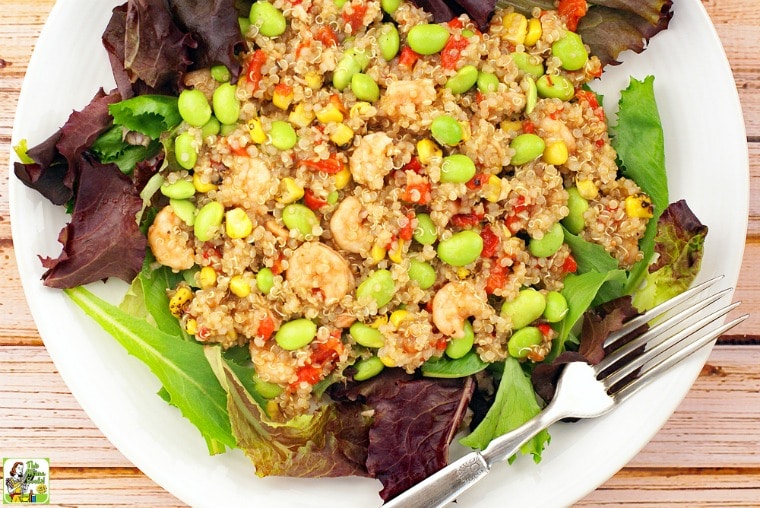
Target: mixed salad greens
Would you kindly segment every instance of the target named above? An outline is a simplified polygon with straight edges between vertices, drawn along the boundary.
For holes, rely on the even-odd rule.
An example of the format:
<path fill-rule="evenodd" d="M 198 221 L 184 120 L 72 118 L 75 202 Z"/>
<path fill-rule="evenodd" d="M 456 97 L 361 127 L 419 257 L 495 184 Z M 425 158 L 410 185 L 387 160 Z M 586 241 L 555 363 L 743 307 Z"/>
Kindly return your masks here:
<path fill-rule="evenodd" d="M 652 200 L 655 215 L 639 245 L 645 258 L 627 272 L 600 246 L 563 231 L 579 269 L 565 279 L 563 292 L 569 307 L 550 355 L 534 368 L 511 357 L 499 365 L 487 365 L 473 352 L 457 360 L 439 358 L 427 362 L 416 377 L 391 368 L 366 382 L 321 387 L 331 402 L 282 424 L 268 419 L 266 402 L 246 349 L 204 345 L 190 337 L 170 312 L 167 292 L 186 275 L 155 267 L 144 236 L 155 212 L 153 198 L 159 186 L 154 176 L 173 159 L 171 138 L 182 120 L 176 106 L 181 77 L 189 70 L 224 63 L 234 79 L 241 73 L 236 54 L 244 44 L 237 17 L 250 10 L 250 1 L 131 0 L 116 9 L 103 37 L 118 87 L 108 94 L 101 89 L 82 111 L 75 112 L 51 138 L 29 150 L 24 142 L 16 148 L 20 161 L 15 164 L 16 177 L 57 205 L 66 205 L 72 218 L 59 237 L 64 246 L 58 259 L 42 258 L 44 285 L 61 289 L 130 353 L 148 365 L 163 385 L 159 395 L 196 426 L 213 454 L 239 447 L 253 460 L 257 474 L 308 477 L 356 475 L 378 478 L 384 486 L 381 496 L 387 500 L 446 465 L 448 449 L 469 407 L 472 411 L 471 432 L 459 440 L 463 445 L 480 448 L 534 416 L 552 396 L 560 366 L 569 361 L 599 362 L 604 356 L 603 339 L 628 319 L 687 288 L 698 273 L 706 230 L 683 201 L 669 204 L 663 135 L 654 94 L 654 78 L 633 79 L 621 95 L 616 125 L 610 129 L 622 174 L 636 181 Z M 643 50 L 645 41 L 666 27 L 671 14 L 670 0 L 599 0 L 593 3 L 563 0 L 558 4 L 604 64 L 612 64 L 623 49 Z M 444 21 L 464 11 L 483 25 L 493 11 L 495 2 L 420 0 L 416 3 L 434 13 L 436 21 Z M 112 277 L 132 283 L 119 307 L 102 300 L 82 286 Z M 556 8 L 549 0 L 501 0 L 500 4 L 528 13 L 532 7 Z M 550 436 L 545 430 L 522 448 L 538 462 Z M 495 392 L 477 390 L 473 375 L 488 368 Z"/>

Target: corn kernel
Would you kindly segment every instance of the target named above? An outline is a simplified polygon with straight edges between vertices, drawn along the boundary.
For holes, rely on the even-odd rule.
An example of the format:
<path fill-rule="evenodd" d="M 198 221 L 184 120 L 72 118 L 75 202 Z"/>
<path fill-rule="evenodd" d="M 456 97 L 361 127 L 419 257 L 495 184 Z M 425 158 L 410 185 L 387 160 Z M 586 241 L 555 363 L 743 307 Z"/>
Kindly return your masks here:
<path fill-rule="evenodd" d="M 266 411 L 268 416 L 272 419 L 276 421 L 277 415 L 281 414 L 279 405 L 277 401 L 273 399 L 266 401 Z"/>
<path fill-rule="evenodd" d="M 281 180 L 279 187 L 280 196 L 277 198 L 278 202 L 285 204 L 294 203 L 303 197 L 305 193 L 304 189 L 291 177 L 286 177 Z"/>
<path fill-rule="evenodd" d="M 212 287 L 216 284 L 217 278 L 217 274 L 214 268 L 210 266 L 205 266 L 200 270 L 198 279 L 201 289 L 208 289 Z"/>
<path fill-rule="evenodd" d="M 237 207 L 226 212 L 225 217 L 225 231 L 228 237 L 234 239 L 246 238 L 253 230 L 253 224 L 247 213 L 241 208 Z"/>
<path fill-rule="evenodd" d="M 651 200 L 646 194 L 638 193 L 638 194 L 627 196 L 624 203 L 626 214 L 632 218 L 653 218 L 653 209 Z"/>
<path fill-rule="evenodd" d="M 516 132 L 521 130 L 523 125 L 521 121 L 513 121 L 505 120 L 500 123 L 500 127 L 503 131 L 508 132 Z"/>
<path fill-rule="evenodd" d="M 390 323 L 396 328 L 398 329 L 401 323 L 408 318 L 409 313 L 410 312 L 406 310 L 400 309 L 392 312 L 389 319 Z"/>
<path fill-rule="evenodd" d="M 308 87 L 314 90 L 317 90 L 321 88 L 323 84 L 323 79 L 322 75 L 314 71 L 310 71 L 305 74 L 304 77 L 305 82 Z"/>
<path fill-rule="evenodd" d="M 540 20 L 537 18 L 531 18 L 527 23 L 527 29 L 526 36 L 523 42 L 525 46 L 534 46 L 542 36 L 542 26 Z"/>
<path fill-rule="evenodd" d="M 470 140 L 471 136 L 471 126 L 469 122 L 467 121 L 460 121 L 458 122 L 461 128 L 462 132 L 462 142 L 466 142 Z"/>
<path fill-rule="evenodd" d="M 389 367 L 391 368 L 396 366 L 396 364 L 394 360 L 388 356 L 381 356 L 379 357 L 384 366 Z"/>
<path fill-rule="evenodd" d="M 249 135 L 251 139 L 254 143 L 261 144 L 267 140 L 267 136 L 263 129 L 261 122 L 259 118 L 254 118 L 248 121 Z"/>
<path fill-rule="evenodd" d="M 498 176 L 494 175 L 490 175 L 486 184 L 484 188 L 484 197 L 488 202 L 494 203 L 498 201 L 501 194 L 502 186 L 502 181 Z"/>
<path fill-rule="evenodd" d="M 211 183 L 207 183 L 201 180 L 200 174 L 194 172 L 193 177 L 193 184 L 197 192 L 202 193 L 207 193 L 211 191 L 216 190 L 217 186 Z"/>
<path fill-rule="evenodd" d="M 170 299 L 169 304 L 169 308 L 172 315 L 176 317 L 180 316 L 185 306 L 192 298 L 193 294 L 190 288 L 186 285 L 182 285 L 177 288 L 174 294 Z"/>
<path fill-rule="evenodd" d="M 188 319 L 185 326 L 185 331 L 190 335 L 196 335 L 197 331 L 197 320 L 193 319 Z"/>
<path fill-rule="evenodd" d="M 363 101 L 359 101 L 350 108 L 349 115 L 351 119 L 373 116 L 374 108 L 369 102 Z"/>
<path fill-rule="evenodd" d="M 524 44 L 527 35 L 528 23 L 527 18 L 521 14 L 514 12 L 508 14 L 502 19 L 502 23 L 505 30 L 501 38 L 515 45 Z"/>
<path fill-rule="evenodd" d="M 567 145 L 562 141 L 555 141 L 547 144 L 543 154 L 543 160 L 548 164 L 558 166 L 566 163 L 569 156 Z"/>
<path fill-rule="evenodd" d="M 273 105 L 284 111 L 288 109 L 292 102 L 294 97 L 294 93 L 291 87 L 282 83 L 275 86 L 273 94 L 272 101 Z"/>
<path fill-rule="evenodd" d="M 389 319 L 387 315 L 383 314 L 384 315 L 379 315 L 373 322 L 370 326 L 374 328 L 379 328 L 379 327 L 388 323 Z"/>
<path fill-rule="evenodd" d="M 251 287 L 249 283 L 243 276 L 239 275 L 235 275 L 230 279 L 229 284 L 229 288 L 232 293 L 240 298 L 244 298 L 248 296 L 251 292 Z"/>
<path fill-rule="evenodd" d="M 289 122 L 299 127 L 306 127 L 311 124 L 314 118 L 314 114 L 312 110 L 307 110 L 303 104 L 304 103 L 298 103 L 290 113 L 288 118 Z"/>
<path fill-rule="evenodd" d="M 370 252 L 371 257 L 374 262 L 378 263 L 384 259 L 386 255 L 386 249 L 376 243 L 372 248 Z"/>
<path fill-rule="evenodd" d="M 465 279 L 470 275 L 471 271 L 468 269 L 461 267 L 459 267 L 456 272 L 459 279 Z"/>
<path fill-rule="evenodd" d="M 238 336 L 238 332 L 234 329 L 230 329 L 225 335 L 228 340 L 233 341 L 237 340 Z"/>
<path fill-rule="evenodd" d="M 316 115 L 318 121 L 324 124 L 333 123 L 339 123 L 344 120 L 344 116 L 338 107 L 334 103 L 329 103 L 329 104 L 317 112 Z"/>
<path fill-rule="evenodd" d="M 389 259 L 396 263 L 401 263 L 403 260 L 403 247 L 404 243 L 401 239 L 397 240 L 395 248 L 388 254 Z"/>
<path fill-rule="evenodd" d="M 345 124 L 341 123 L 337 127 L 335 131 L 330 135 L 330 140 L 338 146 L 344 146 L 349 144 L 353 141 L 354 135 L 353 129 Z"/>
<path fill-rule="evenodd" d="M 584 199 L 591 200 L 595 199 L 598 195 L 598 188 L 594 182 L 590 180 L 576 180 L 576 187 L 579 193 Z"/>
<path fill-rule="evenodd" d="M 441 158 L 443 155 L 441 148 L 433 141 L 429 139 L 423 139 L 418 141 L 416 147 L 418 159 L 423 164 L 428 164 L 435 158 Z"/>
<path fill-rule="evenodd" d="M 334 181 L 336 189 L 340 190 L 346 187 L 350 183 L 352 176 L 350 170 L 344 166 L 343 169 L 334 175 Z"/>

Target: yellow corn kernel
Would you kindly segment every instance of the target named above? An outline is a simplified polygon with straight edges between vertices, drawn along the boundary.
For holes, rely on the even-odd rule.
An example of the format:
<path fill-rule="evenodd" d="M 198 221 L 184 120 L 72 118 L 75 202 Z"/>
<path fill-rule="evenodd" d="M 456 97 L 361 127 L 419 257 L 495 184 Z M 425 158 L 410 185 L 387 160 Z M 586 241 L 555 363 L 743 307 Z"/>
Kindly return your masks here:
<path fill-rule="evenodd" d="M 390 323 L 396 328 L 398 329 L 401 323 L 409 317 L 409 311 L 403 309 L 399 309 L 392 312 L 389 319 Z"/>
<path fill-rule="evenodd" d="M 569 156 L 567 145 L 562 141 L 555 141 L 547 144 L 543 154 L 543 160 L 548 164 L 558 166 L 566 163 Z"/>
<path fill-rule="evenodd" d="M 290 113 L 288 118 L 289 122 L 299 127 L 306 127 L 311 124 L 314 118 L 314 114 L 312 110 L 307 110 L 303 104 L 304 103 L 298 103 Z"/>
<path fill-rule="evenodd" d="M 185 327 L 185 331 L 190 335 L 196 335 L 197 331 L 197 320 L 191 318 L 187 320 Z"/>
<path fill-rule="evenodd" d="M 383 364 L 385 366 L 391 368 L 396 366 L 396 364 L 394 360 L 388 356 L 379 356 L 379 358 Z"/>
<path fill-rule="evenodd" d="M 294 203 L 303 197 L 305 193 L 304 189 L 291 177 L 285 177 L 280 181 L 279 190 L 280 194 L 277 199 L 279 203 L 287 204 Z"/>
<path fill-rule="evenodd" d="M 197 192 L 202 193 L 206 193 L 211 191 L 216 190 L 217 186 L 211 183 L 207 183 L 201 180 L 200 174 L 194 172 L 193 177 L 193 184 Z"/>
<path fill-rule="evenodd" d="M 170 299 L 169 304 L 169 308 L 172 315 L 176 317 L 179 317 L 187 303 L 192 299 L 193 294 L 190 288 L 185 285 L 180 285 Z"/>
<path fill-rule="evenodd" d="M 338 146 L 344 146 L 350 144 L 353 140 L 354 136 L 354 132 L 352 128 L 345 124 L 341 123 L 337 127 L 334 132 L 330 136 L 330 140 Z"/>
<path fill-rule="evenodd" d="M 527 23 L 527 30 L 525 38 L 523 44 L 526 46 L 534 46 L 542 36 L 542 26 L 540 20 L 537 18 L 531 18 Z"/>
<path fill-rule="evenodd" d="M 374 262 L 378 263 L 384 259 L 386 255 L 386 249 L 376 243 L 372 248 L 370 252 L 371 257 Z"/>
<path fill-rule="evenodd" d="M 304 77 L 305 82 L 308 87 L 314 90 L 317 90 L 321 88 L 323 84 L 323 79 L 322 75 L 314 71 L 310 71 L 305 74 Z"/>
<path fill-rule="evenodd" d="M 292 102 L 294 97 L 294 93 L 291 87 L 283 84 L 279 84 L 274 87 L 272 101 L 273 105 L 284 111 L 288 109 Z"/>
<path fill-rule="evenodd" d="M 383 314 L 384 315 L 379 315 L 373 322 L 370 326 L 374 328 L 379 328 L 379 327 L 388 323 L 389 319 L 387 315 Z"/>
<path fill-rule="evenodd" d="M 349 111 L 349 115 L 351 119 L 357 118 L 361 118 L 367 116 L 372 116 L 374 108 L 369 102 L 359 101 L 352 106 Z"/>
<path fill-rule="evenodd" d="M 484 188 L 484 197 L 488 202 L 494 203 L 498 201 L 501 193 L 502 187 L 502 181 L 498 176 L 494 175 L 490 175 L 486 184 Z"/>
<path fill-rule="evenodd" d="M 521 130 L 524 124 L 520 121 L 512 120 L 514 121 L 505 120 L 500 123 L 500 127 L 503 131 L 508 132 L 516 132 Z"/>
<path fill-rule="evenodd" d="M 528 23 L 527 18 L 519 13 L 513 12 L 506 15 L 502 20 L 504 31 L 501 38 L 515 45 L 524 44 L 527 35 Z"/>
<path fill-rule="evenodd" d="M 249 283 L 242 275 L 236 275 L 230 278 L 229 284 L 229 288 L 232 293 L 240 298 L 244 298 L 248 296 L 251 292 L 251 287 Z"/>
<path fill-rule="evenodd" d="M 254 118 L 248 121 L 249 135 L 251 139 L 254 143 L 260 144 L 264 143 L 267 139 L 267 135 L 263 129 L 261 122 L 259 118 Z"/>
<path fill-rule="evenodd" d="M 250 218 L 243 208 L 237 207 L 236 208 L 229 210 L 225 213 L 225 230 L 228 237 L 234 239 L 246 238 L 253 231 L 253 224 Z"/>
<path fill-rule="evenodd" d="M 340 190 L 346 187 L 350 183 L 352 176 L 350 171 L 348 167 L 343 167 L 343 169 L 334 175 L 334 181 L 336 189 Z"/>
<path fill-rule="evenodd" d="M 627 196 L 624 202 L 626 214 L 632 218 L 653 218 L 653 208 L 651 200 L 646 194 L 638 193 L 638 194 Z"/>
<path fill-rule="evenodd" d="M 583 198 L 587 200 L 591 200 L 595 199 L 598 195 L 598 188 L 594 182 L 590 180 L 576 180 L 576 187 L 579 193 Z"/>
<path fill-rule="evenodd" d="M 198 281 L 202 289 L 208 289 L 212 287 L 216 284 L 217 278 L 217 274 L 214 268 L 210 266 L 204 266 L 199 273 L 199 277 Z"/>
<path fill-rule="evenodd" d="M 318 121 L 324 124 L 333 123 L 341 123 L 344 119 L 344 115 L 336 105 L 330 102 L 329 104 L 317 112 L 316 115 Z"/>
<path fill-rule="evenodd" d="M 235 329 L 231 329 L 225 334 L 226 338 L 230 341 L 236 341 L 238 337 L 238 333 Z"/>
<path fill-rule="evenodd" d="M 468 269 L 461 267 L 459 267 L 456 272 L 459 279 L 465 279 L 470 275 L 471 271 Z"/>
<path fill-rule="evenodd" d="M 422 164 L 428 164 L 435 158 L 442 158 L 443 153 L 440 147 L 433 141 L 429 139 L 422 139 L 416 143 L 417 157 Z"/>
<path fill-rule="evenodd" d="M 390 260 L 396 263 L 401 263 L 403 260 L 403 248 L 404 242 L 400 239 L 396 241 L 396 246 L 391 252 L 387 253 Z"/>
<path fill-rule="evenodd" d="M 462 132 L 462 142 L 466 142 L 470 140 L 471 136 L 471 126 L 469 122 L 467 121 L 460 121 L 458 122 L 461 128 Z"/>

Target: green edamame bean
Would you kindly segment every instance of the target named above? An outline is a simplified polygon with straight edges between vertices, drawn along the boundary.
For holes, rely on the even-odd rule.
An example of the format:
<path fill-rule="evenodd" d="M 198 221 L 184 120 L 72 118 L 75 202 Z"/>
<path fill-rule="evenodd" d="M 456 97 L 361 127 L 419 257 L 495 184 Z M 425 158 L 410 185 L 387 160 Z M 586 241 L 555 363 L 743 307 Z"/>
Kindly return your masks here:
<path fill-rule="evenodd" d="M 225 136 L 227 136 L 233 133 L 237 128 L 237 124 L 221 124 L 220 127 L 220 135 Z"/>
<path fill-rule="evenodd" d="M 476 167 L 474 162 L 467 155 L 461 154 L 453 154 L 443 158 L 441 168 L 440 181 L 444 183 L 465 183 L 472 179 L 476 173 Z"/>
<path fill-rule="evenodd" d="M 465 333 L 462 337 L 452 338 L 446 347 L 445 351 L 446 355 L 453 359 L 458 359 L 464 357 L 473 347 L 475 335 L 472 326 L 469 320 L 465 320 L 463 328 Z"/>
<path fill-rule="evenodd" d="M 365 70 L 371 61 L 372 55 L 369 51 L 364 48 L 359 48 L 351 46 L 343 54 L 355 59 L 359 63 L 361 72 Z"/>
<path fill-rule="evenodd" d="M 261 34 L 267 37 L 275 37 L 281 35 L 285 31 L 287 24 L 285 17 L 281 11 L 270 3 L 263 0 L 259 0 L 252 5 L 250 10 L 249 17 L 251 24 L 257 26 Z"/>
<path fill-rule="evenodd" d="M 546 307 L 546 299 L 544 295 L 538 291 L 532 288 L 525 288 L 520 290 L 517 297 L 510 301 L 505 301 L 502 305 L 500 313 L 502 317 L 509 317 L 512 323 L 513 329 L 517 330 L 525 327 L 540 317 L 541 317 Z"/>
<path fill-rule="evenodd" d="M 532 133 L 523 133 L 514 138 L 510 144 L 510 146 L 515 152 L 511 160 L 511 164 L 516 165 L 521 165 L 531 161 L 537 158 L 543 154 L 545 147 L 545 141 L 539 136 Z"/>
<path fill-rule="evenodd" d="M 272 145 L 281 150 L 287 150 L 294 147 L 298 140 L 297 134 L 291 124 L 285 121 L 277 120 L 271 123 L 269 134 Z"/>
<path fill-rule="evenodd" d="M 196 127 L 201 127 L 208 122 L 212 114 L 211 107 L 205 95 L 200 90 L 192 89 L 185 89 L 180 93 L 177 105 L 181 118 L 190 125 Z"/>
<path fill-rule="evenodd" d="M 439 143 L 443 145 L 454 146 L 461 142 L 463 138 L 463 132 L 462 127 L 456 119 L 449 115 L 444 114 L 433 119 L 431 123 L 431 133 L 434 139 Z"/>
<path fill-rule="evenodd" d="M 194 203 L 186 199 L 170 199 L 170 205 L 175 215 L 185 222 L 188 227 L 192 227 L 195 221 L 196 209 Z"/>
<path fill-rule="evenodd" d="M 534 345 L 536 346 L 542 343 L 543 336 L 540 330 L 536 327 L 528 326 L 517 331 L 509 338 L 508 345 L 508 351 L 511 356 L 518 359 L 526 357 Z"/>
<path fill-rule="evenodd" d="M 319 224 L 319 220 L 314 212 L 303 204 L 293 203 L 286 206 L 282 212 L 282 221 L 289 230 L 296 230 L 305 235 L 311 235 L 314 227 Z"/>
<path fill-rule="evenodd" d="M 328 194 L 327 199 L 328 204 L 333 205 L 335 205 L 338 201 L 340 197 L 340 195 L 338 191 L 333 191 Z"/>
<path fill-rule="evenodd" d="M 362 299 L 367 296 L 372 298 L 377 304 L 378 308 L 385 306 L 392 300 L 395 292 L 395 284 L 391 272 L 385 269 L 380 269 L 369 275 L 358 287 L 356 291 L 357 299 Z"/>
<path fill-rule="evenodd" d="M 450 36 L 448 29 L 441 25 L 433 24 L 421 24 L 413 27 L 407 35 L 407 42 L 411 49 L 417 53 L 423 55 L 431 55 L 440 52 L 445 46 Z"/>
<path fill-rule="evenodd" d="M 574 95 L 574 89 L 572 84 L 566 77 L 559 75 L 544 75 L 539 77 L 536 83 L 538 95 L 545 98 L 557 98 L 564 101 L 570 100 Z"/>
<path fill-rule="evenodd" d="M 472 65 L 465 65 L 457 71 L 455 75 L 449 78 L 444 86 L 456 94 L 461 94 L 465 93 L 475 85 L 478 79 L 478 69 Z"/>
<path fill-rule="evenodd" d="M 366 74 L 362 73 L 357 73 L 352 76 L 350 87 L 353 94 L 360 100 L 370 102 L 374 102 L 378 100 L 380 95 L 380 90 L 378 85 L 373 78 Z"/>
<path fill-rule="evenodd" d="M 274 275 L 272 270 L 267 267 L 263 267 L 256 275 L 256 280 L 257 288 L 264 294 L 269 294 L 274 285 Z"/>
<path fill-rule="evenodd" d="M 353 76 L 362 70 L 360 62 L 352 56 L 348 55 L 344 55 L 339 61 L 333 72 L 333 86 L 339 90 L 343 90 L 350 85 Z"/>
<path fill-rule="evenodd" d="M 535 81 L 531 76 L 526 77 L 528 85 L 528 90 L 526 96 L 526 104 L 525 113 L 530 114 L 536 106 L 537 102 L 537 87 Z"/>
<path fill-rule="evenodd" d="M 401 3 L 401 0 L 381 0 L 381 6 L 382 10 L 388 14 L 392 15 L 397 10 Z"/>
<path fill-rule="evenodd" d="M 546 296 L 546 307 L 544 310 L 543 315 L 546 320 L 551 323 L 555 323 L 561 321 L 565 316 L 569 310 L 567 301 L 561 293 L 556 291 L 549 291 Z"/>
<path fill-rule="evenodd" d="M 249 29 L 251 25 L 250 19 L 247 17 L 238 17 L 238 22 L 240 30 L 243 35 L 245 35 Z"/>
<path fill-rule="evenodd" d="M 423 245 L 432 245 L 437 239 L 437 228 L 428 213 L 420 213 L 416 215 L 417 225 L 413 232 L 413 238 L 419 243 Z"/>
<path fill-rule="evenodd" d="M 588 60 L 588 54 L 580 36 L 574 32 L 567 32 L 564 36 L 552 44 L 552 54 L 560 59 L 562 67 L 566 70 L 573 71 L 581 69 L 585 65 Z"/>
<path fill-rule="evenodd" d="M 556 253 L 561 247 L 564 242 L 564 233 L 560 224 L 556 223 L 539 239 L 531 238 L 528 244 L 528 249 L 531 254 L 536 257 L 549 257 Z"/>
<path fill-rule="evenodd" d="M 291 351 L 299 349 L 311 343 L 316 335 L 317 329 L 317 325 L 309 319 L 301 318 L 284 323 L 278 330 L 275 335 L 275 340 L 280 347 L 286 350 Z"/>
<path fill-rule="evenodd" d="M 194 234 L 197 239 L 201 241 L 208 241 L 215 237 L 218 232 L 223 220 L 225 210 L 223 205 L 216 201 L 212 201 L 203 206 L 196 214 L 194 225 Z"/>
<path fill-rule="evenodd" d="M 185 169 L 192 169 L 196 164 L 198 154 L 195 147 L 195 139 L 193 135 L 188 132 L 183 132 L 176 137 L 174 142 L 175 156 L 178 164 Z"/>
<path fill-rule="evenodd" d="M 437 249 L 437 253 L 439 258 L 450 265 L 458 267 L 467 265 L 478 259 L 483 249 L 483 241 L 480 235 L 474 231 L 470 230 L 465 230 L 454 234 L 448 239 L 440 242 Z"/>
<path fill-rule="evenodd" d="M 240 113 L 240 103 L 236 96 L 237 86 L 230 83 L 222 83 L 214 92 L 212 98 L 213 111 L 220 123 L 229 125 L 234 124 L 238 121 Z"/>
<path fill-rule="evenodd" d="M 339 10 L 342 9 L 345 4 L 347 0 L 333 0 L 334 5 L 335 5 Z"/>
<path fill-rule="evenodd" d="M 278 396 L 282 393 L 283 389 L 280 385 L 274 383 L 266 382 L 260 379 L 258 375 L 254 372 L 253 378 L 254 388 L 258 394 L 267 399 L 272 399 Z"/>
<path fill-rule="evenodd" d="M 378 39 L 378 43 L 381 55 L 385 61 L 391 61 L 398 53 L 400 46 L 400 39 L 398 31 L 396 27 L 393 23 L 385 23 L 382 27 Z"/>
<path fill-rule="evenodd" d="M 231 74 L 228 68 L 224 65 L 215 65 L 210 68 L 211 75 L 214 80 L 220 83 L 228 82 L 231 78 Z"/>
<path fill-rule="evenodd" d="M 500 82 L 498 77 L 494 73 L 488 72 L 479 72 L 477 79 L 477 86 L 478 90 L 482 93 L 488 93 L 496 91 Z"/>
<path fill-rule="evenodd" d="M 210 136 L 216 136 L 220 133 L 221 129 L 221 125 L 219 121 L 213 116 L 211 116 L 208 122 L 205 123 L 201 129 L 201 134 L 204 139 Z"/>
<path fill-rule="evenodd" d="M 408 271 L 408 274 L 411 280 L 415 281 L 421 289 L 425 290 L 433 286 L 436 280 L 436 272 L 432 265 L 426 262 L 420 261 L 415 259 L 411 259 Z"/>
<path fill-rule="evenodd" d="M 355 372 L 353 379 L 357 381 L 363 381 L 371 378 L 379 374 L 385 367 L 380 358 L 374 356 L 366 359 L 360 360 L 353 365 Z"/>
<path fill-rule="evenodd" d="M 524 52 L 515 52 L 510 55 L 513 61 L 520 71 L 533 76 L 535 79 L 543 75 L 545 71 L 540 59 Z"/>
<path fill-rule="evenodd" d="M 161 194 L 172 199 L 187 199 L 195 195 L 195 188 L 192 182 L 188 180 L 179 180 L 170 184 L 165 183 L 160 187 Z"/>
<path fill-rule="evenodd" d="M 589 207 L 588 201 L 582 197 L 576 187 L 567 188 L 568 196 L 568 200 L 567 204 L 569 211 L 568 215 L 561 221 L 571 234 L 579 234 L 585 227 L 585 221 L 584 214 Z"/>
<path fill-rule="evenodd" d="M 370 348 L 379 348 L 384 346 L 385 342 L 385 338 L 379 330 L 375 328 L 360 322 L 354 322 L 349 329 L 349 332 L 351 336 L 359 345 Z"/>

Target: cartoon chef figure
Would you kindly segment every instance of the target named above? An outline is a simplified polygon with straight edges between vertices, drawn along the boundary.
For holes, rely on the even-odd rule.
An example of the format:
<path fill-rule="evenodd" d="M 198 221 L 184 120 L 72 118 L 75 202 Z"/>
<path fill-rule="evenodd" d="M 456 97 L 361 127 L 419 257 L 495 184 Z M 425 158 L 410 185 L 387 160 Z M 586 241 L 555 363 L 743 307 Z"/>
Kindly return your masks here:
<path fill-rule="evenodd" d="M 28 485 L 25 479 L 24 468 L 23 463 L 19 461 L 14 463 L 10 471 L 10 475 L 6 479 L 6 487 L 12 502 L 17 503 L 22 502 L 22 494 L 27 490 Z"/>

